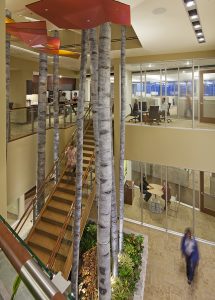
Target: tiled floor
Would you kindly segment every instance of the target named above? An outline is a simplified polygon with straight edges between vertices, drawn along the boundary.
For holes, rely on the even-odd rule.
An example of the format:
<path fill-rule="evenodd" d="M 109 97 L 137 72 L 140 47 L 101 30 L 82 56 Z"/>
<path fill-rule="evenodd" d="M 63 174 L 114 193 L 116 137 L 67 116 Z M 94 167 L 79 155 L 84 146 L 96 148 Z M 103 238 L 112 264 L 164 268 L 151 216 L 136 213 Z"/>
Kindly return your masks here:
<path fill-rule="evenodd" d="M 211 300 L 215 300 L 215 287 L 214 283 L 215 273 L 215 247 L 210 246 L 199 242 L 200 258 L 200 263 L 193 283 L 190 287 L 187 283 L 185 272 L 185 263 L 180 252 L 180 238 L 176 236 L 126 222 L 125 223 L 125 228 L 148 235 L 149 241 L 149 249 L 146 279 L 145 286 L 145 293 L 144 300 Z"/>

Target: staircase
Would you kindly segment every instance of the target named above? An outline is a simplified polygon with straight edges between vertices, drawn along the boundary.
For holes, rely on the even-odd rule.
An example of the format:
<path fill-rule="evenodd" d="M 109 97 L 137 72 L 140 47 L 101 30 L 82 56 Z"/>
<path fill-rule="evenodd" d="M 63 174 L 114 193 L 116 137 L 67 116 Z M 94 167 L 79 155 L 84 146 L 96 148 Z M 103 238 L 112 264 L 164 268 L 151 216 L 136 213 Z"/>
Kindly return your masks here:
<path fill-rule="evenodd" d="M 42 262 L 46 265 L 54 272 L 61 271 L 64 277 L 68 279 L 72 264 L 72 253 L 73 247 L 72 243 L 73 231 L 73 216 L 75 204 L 75 177 L 71 177 L 69 170 L 66 169 L 54 189 L 43 208 L 36 222 L 30 232 L 26 240 L 27 243 L 35 254 L 39 257 Z M 94 154 L 94 140 L 92 123 L 86 130 L 84 136 L 83 159 L 83 183 L 86 182 L 83 186 L 82 208 L 81 229 L 81 236 L 87 220 L 93 203 L 95 195 L 95 186 L 94 181 L 95 177 Z"/>

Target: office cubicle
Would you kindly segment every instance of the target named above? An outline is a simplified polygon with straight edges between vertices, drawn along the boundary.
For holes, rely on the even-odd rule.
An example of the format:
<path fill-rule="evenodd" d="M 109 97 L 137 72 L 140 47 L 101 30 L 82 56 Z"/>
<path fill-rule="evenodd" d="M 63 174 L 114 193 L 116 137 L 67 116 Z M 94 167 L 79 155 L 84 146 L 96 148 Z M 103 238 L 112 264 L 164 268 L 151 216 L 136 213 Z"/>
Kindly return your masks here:
<path fill-rule="evenodd" d="M 198 59 L 194 60 L 172 61 L 144 63 L 139 65 L 127 65 L 128 72 L 131 72 L 132 82 L 132 93 L 131 102 L 132 106 L 135 98 L 140 102 L 145 102 L 149 111 L 149 107 L 155 105 L 159 105 L 161 110 L 162 98 L 165 98 L 166 108 L 166 114 L 170 113 L 171 119 L 168 123 L 166 118 L 160 122 L 160 126 L 192 128 L 204 128 L 214 129 L 215 127 L 215 59 Z M 142 125 L 144 125 L 144 118 L 142 118 Z"/>

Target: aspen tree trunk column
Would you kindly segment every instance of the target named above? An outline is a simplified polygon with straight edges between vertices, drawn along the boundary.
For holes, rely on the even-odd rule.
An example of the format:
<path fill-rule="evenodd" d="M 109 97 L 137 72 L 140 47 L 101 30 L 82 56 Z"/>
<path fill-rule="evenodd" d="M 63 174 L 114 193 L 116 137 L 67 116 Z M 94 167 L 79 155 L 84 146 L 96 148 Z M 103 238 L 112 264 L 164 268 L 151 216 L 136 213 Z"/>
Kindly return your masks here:
<path fill-rule="evenodd" d="M 72 291 L 76 299 L 78 299 L 78 282 L 79 260 L 80 236 L 81 211 L 82 209 L 82 185 L 83 163 L 83 136 L 84 114 L 85 87 L 86 83 L 86 75 L 87 61 L 88 31 L 86 30 L 82 30 L 81 56 L 80 80 L 79 93 L 79 97 L 77 107 L 77 151 L 76 174 L 76 186 L 75 209 L 74 221 L 73 240 L 73 257 L 72 272 L 71 281 Z"/>
<path fill-rule="evenodd" d="M 110 265 L 110 227 L 111 207 L 112 185 L 112 142 L 111 121 L 110 94 L 110 56 L 111 34 L 111 23 L 105 23 L 100 26 L 99 47 L 99 80 L 98 84 L 99 88 L 99 151 L 100 171 L 99 175 L 100 185 L 100 195 L 98 205 L 98 239 L 97 243 L 98 251 L 98 280 L 99 300 L 111 300 Z"/>
<path fill-rule="evenodd" d="M 43 53 L 40 53 L 39 60 L 39 83 L 38 106 L 38 147 L 37 170 L 37 192 L 39 191 L 41 187 L 45 180 L 45 156 L 46 134 L 46 110 L 47 98 L 46 94 L 47 88 L 47 54 Z M 35 220 L 35 216 L 36 218 L 39 214 L 44 204 L 45 198 L 44 200 L 45 194 L 40 192 L 36 202 L 36 205 L 34 211 L 34 222 Z"/>
<path fill-rule="evenodd" d="M 54 54 L 53 59 L 53 99 L 54 119 L 54 163 L 58 160 L 59 156 L 59 56 Z M 57 162 L 55 172 L 55 180 L 56 184 L 58 182 L 59 174 L 59 165 Z M 58 31 L 54 31 L 54 37 L 58 37 L 59 36 Z"/>
<path fill-rule="evenodd" d="M 125 136 L 125 127 L 126 105 L 125 84 L 125 77 L 126 73 L 125 69 L 126 41 L 126 28 L 125 26 L 121 26 L 121 113 L 120 134 L 120 189 L 119 187 L 120 193 L 120 209 L 119 213 L 120 217 L 119 224 L 119 251 L 122 252 L 123 248 L 123 232 L 124 212 L 124 168 Z"/>

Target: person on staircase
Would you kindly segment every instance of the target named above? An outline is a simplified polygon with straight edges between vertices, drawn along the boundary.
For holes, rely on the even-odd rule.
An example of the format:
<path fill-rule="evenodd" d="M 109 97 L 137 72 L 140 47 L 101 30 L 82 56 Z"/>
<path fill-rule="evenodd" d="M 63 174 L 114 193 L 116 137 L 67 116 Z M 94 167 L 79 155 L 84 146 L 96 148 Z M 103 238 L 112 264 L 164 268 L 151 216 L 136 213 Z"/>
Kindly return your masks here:
<path fill-rule="evenodd" d="M 70 173 L 71 180 L 72 182 L 72 179 L 75 173 L 76 169 L 76 155 L 77 149 L 74 142 L 72 142 L 68 147 L 65 152 L 66 158 L 66 168 L 68 169 Z M 68 177 L 69 179 L 69 176 Z"/>

